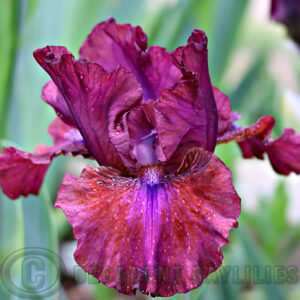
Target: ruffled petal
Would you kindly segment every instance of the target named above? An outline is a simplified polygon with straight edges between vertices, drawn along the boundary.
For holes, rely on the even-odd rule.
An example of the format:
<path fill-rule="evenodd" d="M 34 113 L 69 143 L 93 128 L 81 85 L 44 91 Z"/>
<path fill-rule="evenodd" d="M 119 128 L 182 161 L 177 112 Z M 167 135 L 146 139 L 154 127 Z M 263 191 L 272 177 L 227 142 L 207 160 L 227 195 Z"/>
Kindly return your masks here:
<path fill-rule="evenodd" d="M 247 140 L 251 138 L 257 138 L 257 139 L 262 141 L 267 137 L 269 136 L 273 128 L 275 123 L 275 119 L 271 116 L 263 116 L 255 123 L 249 127 L 242 127 L 235 125 L 230 128 L 230 130 L 224 132 L 222 135 L 218 136 L 217 143 L 219 144 L 224 143 L 228 143 L 234 141 L 241 142 Z"/>
<path fill-rule="evenodd" d="M 51 153 L 51 156 L 57 156 L 61 154 L 67 155 L 68 154 L 76 155 L 80 155 L 84 157 L 92 158 L 92 157 L 84 142 L 83 138 L 80 133 L 78 129 L 63 122 L 61 118 L 56 118 L 50 125 L 48 129 L 48 134 L 52 137 L 53 141 L 53 146 L 47 146 L 42 144 L 37 146 L 35 149 L 36 152 L 40 154 Z"/>
<path fill-rule="evenodd" d="M 233 122 L 241 116 L 237 113 L 231 111 L 230 105 L 230 101 L 227 96 L 214 87 L 214 93 L 218 110 L 219 120 L 219 126 L 217 144 L 228 143 L 233 141 L 237 141 L 244 158 L 249 159 L 255 157 L 259 159 L 264 159 L 264 154 L 267 153 L 273 168 L 277 173 L 284 175 L 289 175 L 291 172 L 300 173 L 300 134 L 290 128 L 286 128 L 282 136 L 274 141 L 270 136 L 275 124 L 275 119 L 271 116 L 263 116 L 254 124 L 249 127 L 240 127 Z"/>
<path fill-rule="evenodd" d="M 136 72 L 138 67 L 137 64 L 142 54 L 147 48 L 147 36 L 139 26 L 134 27 L 129 24 L 117 24 L 113 18 L 110 18 L 105 21 L 95 26 L 92 31 L 86 39 L 80 49 L 80 58 L 92 62 L 97 62 L 108 71 L 112 71 L 121 65 L 134 73 Z"/>
<path fill-rule="evenodd" d="M 53 158 L 62 154 L 82 155 L 82 156 L 91 158 L 91 155 L 85 146 L 82 138 L 78 130 L 73 127 L 66 124 L 61 119 L 57 118 L 50 124 L 48 131 L 53 138 L 54 142 L 53 146 L 38 145 L 33 154 L 18 150 L 12 147 L 4 148 L 0 156 L 0 185 L 7 196 L 12 199 L 16 199 L 21 196 L 27 196 L 30 194 L 38 194 L 42 183 Z"/>
<path fill-rule="evenodd" d="M 50 155 L 46 154 L 43 155 L 27 153 L 16 149 L 12 147 L 4 148 L 0 156 L 0 185 L 4 193 L 11 199 L 16 199 L 20 196 L 28 196 L 29 194 L 33 194 L 37 195 L 46 173 L 51 162 Z"/>
<path fill-rule="evenodd" d="M 274 141 L 269 143 L 266 147 L 266 151 L 269 157 L 271 163 L 275 171 L 280 174 L 284 175 L 288 175 L 292 172 L 295 172 L 296 174 L 300 174 L 300 134 L 296 132 L 290 128 L 286 128 L 283 133 L 279 138 Z"/>
<path fill-rule="evenodd" d="M 157 163 L 157 159 L 156 155 L 154 151 L 154 143 L 156 136 L 155 129 L 153 129 L 152 124 L 147 120 L 143 107 L 138 110 L 132 111 L 128 117 L 128 122 L 130 141 L 130 153 L 135 157 L 137 161 L 139 166 L 153 165 Z M 137 119 L 137 114 L 144 115 L 143 118 Z"/>
<path fill-rule="evenodd" d="M 199 82 L 199 89 L 198 93 L 199 101 L 202 102 L 205 108 L 207 121 L 207 126 L 206 130 L 207 134 L 207 145 L 202 148 L 212 151 L 215 149 L 218 127 L 218 118 L 216 104 L 214 97 L 208 69 L 208 58 L 207 41 L 207 37 L 204 31 L 198 30 L 194 30 L 189 38 L 187 45 L 182 47 L 182 53 L 181 60 L 182 66 L 186 71 L 190 71 L 197 74 Z"/>
<path fill-rule="evenodd" d="M 238 144 L 242 152 L 243 157 L 247 159 L 253 158 L 254 156 L 259 159 L 264 159 L 265 147 L 264 143 L 262 141 L 255 138 L 250 138 L 241 142 L 238 142 Z"/>
<path fill-rule="evenodd" d="M 195 147 L 200 147 L 213 152 L 216 137 L 209 127 L 212 122 L 211 121 L 215 122 L 213 126 L 217 125 L 217 118 L 216 114 L 211 115 L 211 111 L 207 107 L 207 103 L 212 99 L 206 99 L 200 90 L 203 89 L 201 80 L 200 83 L 196 75 L 189 74 L 189 76 L 178 84 L 175 88 L 163 91 L 159 99 L 155 104 L 156 114 L 156 126 L 158 142 L 160 148 L 156 151 L 158 159 L 165 164 L 171 173 L 178 168 L 182 161 L 188 149 Z"/>
<path fill-rule="evenodd" d="M 172 89 L 167 89 L 162 92 L 160 97 L 155 105 L 156 113 L 156 125 L 158 141 L 158 146 L 156 149 L 158 159 L 162 162 L 168 161 L 168 168 L 171 172 L 178 168 L 187 150 L 194 147 L 201 147 L 212 152 L 216 144 L 218 121 L 218 115 L 208 70 L 207 47 L 207 39 L 205 33 L 199 30 L 194 30 L 188 41 L 187 45 L 177 48 L 172 54 L 174 64 L 183 72 L 183 79 Z"/>
<path fill-rule="evenodd" d="M 104 22 L 98 24 L 87 38 L 80 50 L 80 58 L 89 61 L 98 63 L 108 71 L 112 71 L 121 65 L 134 74 L 136 78 L 143 88 L 144 96 L 144 100 L 152 99 L 156 100 L 163 89 L 173 87 L 181 77 L 181 73 L 173 64 L 170 53 L 166 49 L 159 47 L 151 47 L 147 50 L 147 37 L 139 26 L 134 27 L 129 24 L 117 24 L 112 17 Z"/>
<path fill-rule="evenodd" d="M 60 56 L 56 56 L 56 47 L 44 47 L 46 48 L 35 50 L 34 55 L 39 64 L 47 71 L 63 96 L 70 110 L 73 120 L 84 139 L 86 146 L 100 165 L 110 165 L 124 171 L 125 167 L 118 153 L 110 140 L 109 135 L 118 135 L 118 129 L 114 126 L 118 122 L 118 118 L 127 111 L 138 105 L 142 98 L 142 89 L 132 74 L 127 71 L 122 67 L 110 73 L 105 71 L 100 65 L 79 60 L 75 60 L 71 54 L 67 54 Z"/>
<path fill-rule="evenodd" d="M 165 89 L 171 88 L 175 86 L 179 82 L 182 77 L 182 73 L 173 63 L 172 57 L 170 53 L 164 48 L 157 46 L 153 46 L 148 49 L 140 68 L 142 72 L 146 77 L 149 81 L 153 91 L 152 93 L 148 93 L 148 95 L 144 95 L 144 100 L 153 99 L 155 100 L 159 98 L 160 93 Z"/>
<path fill-rule="evenodd" d="M 161 166 L 144 167 L 137 179 L 120 177 L 119 171 L 102 167 L 97 168 L 86 167 L 80 178 L 67 174 L 59 190 L 56 204 L 56 208 L 62 208 L 74 230 L 74 234 L 78 242 L 74 257 L 78 264 L 87 272 L 91 274 L 104 284 L 110 286 L 127 295 L 134 295 L 137 290 L 153 296 L 170 296 L 176 293 L 185 293 L 201 285 L 203 279 L 220 266 L 223 258 L 220 248 L 226 244 L 230 229 L 237 224 L 236 220 L 240 213 L 240 200 L 233 187 L 229 169 L 214 155 L 206 165 L 184 175 L 169 177 L 164 176 Z"/>
<path fill-rule="evenodd" d="M 283 133 L 279 138 L 274 140 L 269 137 L 269 133 L 264 139 L 252 138 L 248 139 L 238 143 L 245 159 L 256 157 L 260 159 L 264 159 L 264 153 L 267 153 L 272 166 L 274 170 L 278 173 L 282 175 L 288 175 L 292 172 L 295 172 L 296 174 L 300 174 L 300 134 L 296 132 L 290 128 L 286 128 Z"/>
<path fill-rule="evenodd" d="M 218 136 L 222 135 L 222 134 L 230 129 L 234 121 L 238 120 L 241 116 L 241 114 L 231 110 L 231 106 L 229 98 L 222 92 L 217 88 L 213 87 L 214 98 L 215 98 L 218 114 Z"/>
<path fill-rule="evenodd" d="M 257 122 L 252 125 L 248 127 L 243 127 L 239 126 L 234 122 L 242 116 L 240 113 L 231 110 L 231 106 L 229 98 L 222 92 L 217 88 L 213 86 L 213 90 L 218 112 L 218 133 L 217 144 L 228 143 L 234 141 L 238 142 L 242 152 L 244 158 L 251 158 L 255 156 L 260 159 L 263 159 L 263 154 L 265 151 L 265 147 L 263 141 L 269 138 L 270 134 L 274 127 L 275 123 L 275 119 L 271 116 L 264 116 L 260 118 Z"/>

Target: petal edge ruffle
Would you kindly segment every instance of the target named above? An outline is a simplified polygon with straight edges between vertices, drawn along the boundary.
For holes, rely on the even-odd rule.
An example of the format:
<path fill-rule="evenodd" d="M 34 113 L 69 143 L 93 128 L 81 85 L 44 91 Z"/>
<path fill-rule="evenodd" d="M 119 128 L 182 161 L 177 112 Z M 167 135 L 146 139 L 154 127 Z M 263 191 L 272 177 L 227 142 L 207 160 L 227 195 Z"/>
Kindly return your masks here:
<path fill-rule="evenodd" d="M 54 143 L 53 146 L 39 145 L 36 148 L 34 153 L 28 153 L 12 147 L 4 148 L 0 156 L 0 185 L 4 193 L 11 199 L 18 199 L 21 195 L 26 197 L 30 194 L 38 194 L 47 171 L 53 159 L 61 154 L 65 155 L 69 154 L 76 155 L 81 155 L 85 157 L 91 158 L 91 155 L 85 146 L 79 131 L 73 127 L 66 124 L 59 118 L 56 118 L 49 126 L 48 131 L 52 138 Z"/>
<path fill-rule="evenodd" d="M 117 118 L 133 107 L 139 104 L 142 98 L 142 89 L 132 74 L 125 69 L 121 67 L 111 72 L 106 72 L 100 65 L 80 60 L 78 61 L 70 54 L 57 55 L 57 47 L 48 47 L 36 50 L 34 55 L 39 64 L 48 72 L 66 102 L 74 122 L 84 139 L 86 146 L 100 165 L 112 166 L 124 171 L 125 167 L 117 151 L 114 147 L 110 139 L 107 126 L 112 130 Z"/>
<path fill-rule="evenodd" d="M 137 289 L 143 293 L 155 296 L 170 296 L 176 293 L 185 293 L 199 286 L 204 278 L 220 266 L 223 258 L 220 248 L 226 244 L 229 230 L 237 224 L 236 220 L 240 212 L 240 200 L 233 187 L 229 171 L 221 161 L 213 156 L 205 167 L 177 177 L 162 177 L 160 181 L 151 185 L 137 178 L 135 179 L 121 177 L 119 172 L 105 168 L 86 168 L 80 178 L 67 174 L 59 190 L 56 204 L 56 208 L 62 208 L 74 230 L 74 234 L 78 242 L 74 258 L 82 268 L 106 285 L 110 286 L 127 295 L 134 295 Z"/>

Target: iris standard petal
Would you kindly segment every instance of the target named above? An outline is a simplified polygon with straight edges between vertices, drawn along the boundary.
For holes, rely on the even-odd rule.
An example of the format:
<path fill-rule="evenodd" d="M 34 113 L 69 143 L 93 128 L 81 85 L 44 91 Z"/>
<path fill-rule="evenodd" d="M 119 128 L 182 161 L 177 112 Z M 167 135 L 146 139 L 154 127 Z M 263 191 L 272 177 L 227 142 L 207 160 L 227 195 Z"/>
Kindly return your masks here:
<path fill-rule="evenodd" d="M 202 103 L 206 112 L 206 117 L 207 121 L 206 130 L 207 134 L 206 145 L 202 147 L 208 150 L 213 151 L 215 147 L 218 128 L 218 119 L 217 110 L 209 74 L 208 65 L 207 37 L 204 31 L 200 30 L 193 30 L 193 31 L 186 45 L 177 49 L 173 53 L 173 58 L 177 61 L 177 65 L 183 70 L 183 73 L 188 72 L 192 72 L 198 76 L 199 84 L 198 96 L 199 100 L 198 101 Z"/>
<path fill-rule="evenodd" d="M 42 92 L 42 96 L 41 96 L 44 101 L 53 107 L 57 114 L 65 123 L 70 125 L 75 126 L 74 122 L 73 117 L 67 103 L 61 94 L 53 81 L 48 81 L 43 87 Z"/>
<path fill-rule="evenodd" d="M 55 51 L 51 51 L 53 47 L 45 47 L 34 52 L 34 55 L 39 64 L 49 73 L 65 100 L 70 110 L 73 120 L 84 139 L 86 146 L 100 165 L 109 165 L 124 170 L 125 166 L 118 153 L 111 142 L 109 135 L 118 134 L 118 130 L 110 122 L 117 123 L 118 117 L 138 105 L 142 98 L 142 89 L 132 74 L 121 67 L 111 73 L 104 70 L 100 65 L 79 60 L 75 60 L 71 53 L 57 57 Z M 108 132 L 108 128 L 115 132 Z"/>
<path fill-rule="evenodd" d="M 171 88 L 178 82 L 181 77 L 181 72 L 173 64 L 170 53 L 164 48 L 155 46 L 147 49 L 147 37 L 143 31 L 139 26 L 134 27 L 129 24 L 117 24 L 113 18 L 111 18 L 97 25 L 96 25 L 81 47 L 80 52 L 80 58 L 92 62 L 97 62 L 107 70 L 111 71 L 115 69 L 120 65 L 124 67 L 135 75 L 136 78 L 143 88 L 143 97 L 145 101 L 149 99 L 157 99 L 161 91 L 166 88 Z"/>
<path fill-rule="evenodd" d="M 199 30 L 194 30 L 186 45 L 178 48 L 172 53 L 174 63 L 183 73 L 183 79 L 174 88 L 165 90 L 161 94 L 159 99 L 155 105 L 157 111 L 156 116 L 156 124 L 159 147 L 157 153 L 159 160 L 163 162 L 170 160 L 172 161 L 170 170 L 174 170 L 182 161 L 187 149 L 193 147 L 201 147 L 212 152 L 216 144 L 218 120 L 217 110 L 209 75 L 208 69 L 207 48 L 207 39 L 205 33 Z"/>
<path fill-rule="evenodd" d="M 215 114 L 211 115 L 207 108 L 206 99 L 200 95 L 200 86 L 202 83 L 198 80 L 197 75 L 190 74 L 186 79 L 181 81 L 175 88 L 163 91 L 160 96 L 159 100 L 155 103 L 156 115 L 156 127 L 158 143 L 161 148 L 157 154 L 158 159 L 162 162 L 166 164 L 170 172 L 176 170 L 180 165 L 187 150 L 194 147 L 201 147 L 212 152 L 215 142 L 215 136 L 208 127 L 212 120 L 217 123 L 217 118 Z"/>

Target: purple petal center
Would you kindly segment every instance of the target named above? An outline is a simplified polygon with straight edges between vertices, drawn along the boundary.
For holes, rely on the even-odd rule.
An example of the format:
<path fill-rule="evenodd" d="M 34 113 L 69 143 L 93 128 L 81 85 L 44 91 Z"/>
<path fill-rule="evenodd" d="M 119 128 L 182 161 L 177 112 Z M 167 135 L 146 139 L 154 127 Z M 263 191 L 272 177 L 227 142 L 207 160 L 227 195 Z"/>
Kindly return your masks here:
<path fill-rule="evenodd" d="M 139 163 L 144 166 L 157 164 L 157 159 L 153 145 L 154 140 L 157 138 L 155 130 L 152 130 L 150 134 L 142 138 L 140 142 L 135 146 L 134 145 L 133 153 L 138 163 Z"/>

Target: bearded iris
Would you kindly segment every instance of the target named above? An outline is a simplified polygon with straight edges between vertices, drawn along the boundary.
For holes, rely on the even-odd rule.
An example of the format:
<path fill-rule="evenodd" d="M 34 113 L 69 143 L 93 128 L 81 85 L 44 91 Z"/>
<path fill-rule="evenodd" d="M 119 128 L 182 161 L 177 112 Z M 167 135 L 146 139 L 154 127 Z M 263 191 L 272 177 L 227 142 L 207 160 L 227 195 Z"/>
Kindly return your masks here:
<path fill-rule="evenodd" d="M 76 262 L 86 271 L 103 283 L 129 295 L 134 295 L 137 290 L 155 296 L 170 296 L 176 293 L 184 293 L 199 286 L 207 276 L 221 265 L 223 256 L 220 248 L 226 244 L 230 229 L 237 224 L 237 219 L 240 213 L 240 200 L 233 186 L 230 171 L 213 153 L 216 144 L 236 141 L 240 143 L 256 140 L 265 145 L 274 124 L 274 119 L 266 115 L 250 127 L 242 128 L 234 123 L 241 115 L 231 111 L 229 99 L 219 90 L 211 86 L 207 60 L 207 38 L 202 30 L 194 30 L 186 45 L 178 48 L 172 52 L 157 46 L 148 47 L 146 36 L 140 27 L 133 27 L 128 24 L 118 24 L 111 18 L 95 27 L 80 49 L 80 57 L 77 61 L 65 47 L 50 46 L 34 51 L 34 57 L 50 76 L 52 80 L 43 87 L 42 98 L 56 110 L 58 116 L 48 128 L 55 144 L 51 147 L 41 145 L 31 154 L 12 148 L 5 148 L 0 156 L 0 183 L 4 192 L 11 198 L 38 192 L 46 172 L 53 158 L 61 154 L 70 154 L 93 158 L 99 163 L 99 167 L 86 167 L 79 178 L 70 174 L 66 175 L 58 192 L 55 206 L 62 209 L 73 228 L 75 237 L 78 241 L 75 257 Z M 299 147 L 299 134 L 287 141 L 293 151 Z M 275 165 L 291 158 L 281 156 L 277 148 Z M 289 171 L 299 172 L 299 164 L 288 165 Z"/>

